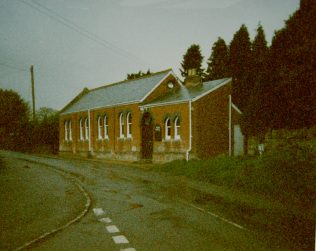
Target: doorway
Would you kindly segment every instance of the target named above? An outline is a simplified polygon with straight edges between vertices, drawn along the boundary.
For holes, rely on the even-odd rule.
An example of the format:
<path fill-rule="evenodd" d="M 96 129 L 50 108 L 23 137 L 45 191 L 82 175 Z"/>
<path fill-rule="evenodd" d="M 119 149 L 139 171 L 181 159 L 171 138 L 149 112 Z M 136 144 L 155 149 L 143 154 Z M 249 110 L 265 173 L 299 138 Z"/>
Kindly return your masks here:
<path fill-rule="evenodd" d="M 152 159 L 153 149 L 153 120 L 151 115 L 149 112 L 145 112 L 143 115 L 141 123 L 141 136 L 142 140 L 141 145 L 142 149 L 141 151 L 142 159 Z"/>

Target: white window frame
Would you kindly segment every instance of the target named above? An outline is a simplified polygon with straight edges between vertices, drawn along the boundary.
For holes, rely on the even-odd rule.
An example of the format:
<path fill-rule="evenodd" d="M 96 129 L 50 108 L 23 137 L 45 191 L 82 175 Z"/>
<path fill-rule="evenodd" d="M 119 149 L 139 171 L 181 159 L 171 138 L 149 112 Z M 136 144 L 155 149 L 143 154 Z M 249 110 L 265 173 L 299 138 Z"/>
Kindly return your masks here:
<path fill-rule="evenodd" d="M 123 113 L 121 113 L 119 119 L 119 126 L 120 138 L 124 138 L 124 118 Z"/>
<path fill-rule="evenodd" d="M 165 140 L 170 140 L 171 138 L 171 122 L 170 118 L 166 118 L 165 123 Z M 169 126 L 168 124 L 169 122 Z"/>
<path fill-rule="evenodd" d="M 69 132 L 68 136 L 70 142 L 71 140 L 72 142 L 72 123 L 70 119 L 68 122 Z"/>
<path fill-rule="evenodd" d="M 107 139 L 109 138 L 108 133 L 108 119 L 107 115 L 104 115 L 103 119 L 104 125 L 103 123 L 104 129 L 104 138 Z"/>
<path fill-rule="evenodd" d="M 64 124 L 64 137 L 65 141 L 68 141 L 68 121 L 65 121 Z"/>
<path fill-rule="evenodd" d="M 102 117 L 100 116 L 99 115 L 97 120 L 98 130 L 98 139 L 101 140 L 102 140 L 103 136 L 102 138 L 102 126 L 103 128 Z"/>
<path fill-rule="evenodd" d="M 181 139 L 180 132 L 181 122 L 179 118 L 180 117 L 176 117 L 174 123 L 174 138 L 175 140 L 179 140 Z M 179 122 L 178 124 L 177 126 L 177 122 Z"/>
<path fill-rule="evenodd" d="M 84 127 L 85 125 L 85 140 L 89 140 L 89 121 L 87 117 L 85 120 Z"/>
<path fill-rule="evenodd" d="M 84 140 L 83 127 L 83 120 L 84 119 L 80 118 L 79 123 L 79 136 L 81 141 Z"/>
<path fill-rule="evenodd" d="M 126 117 L 127 131 L 127 136 L 128 138 L 132 138 L 132 117 L 131 112 L 129 112 Z"/>

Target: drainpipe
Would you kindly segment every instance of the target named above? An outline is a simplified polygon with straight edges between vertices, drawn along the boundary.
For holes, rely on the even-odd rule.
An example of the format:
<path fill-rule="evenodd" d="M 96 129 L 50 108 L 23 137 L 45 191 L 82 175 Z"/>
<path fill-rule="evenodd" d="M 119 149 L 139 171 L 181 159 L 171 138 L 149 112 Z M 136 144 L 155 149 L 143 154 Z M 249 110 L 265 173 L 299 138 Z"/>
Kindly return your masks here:
<path fill-rule="evenodd" d="M 231 136 L 232 138 L 232 131 L 231 133 L 232 129 L 232 98 L 230 94 L 229 97 L 229 122 L 228 126 L 229 134 L 229 156 L 233 155 L 232 154 L 232 141 Z"/>
<path fill-rule="evenodd" d="M 88 118 L 89 132 L 89 138 L 88 136 L 89 144 L 89 153 L 91 153 L 91 125 L 90 121 L 91 123 L 90 114 L 90 109 L 88 109 Z"/>
<path fill-rule="evenodd" d="M 192 107 L 191 100 L 189 100 L 189 147 L 186 152 L 186 161 L 189 161 L 189 153 L 191 152 L 192 148 Z"/>

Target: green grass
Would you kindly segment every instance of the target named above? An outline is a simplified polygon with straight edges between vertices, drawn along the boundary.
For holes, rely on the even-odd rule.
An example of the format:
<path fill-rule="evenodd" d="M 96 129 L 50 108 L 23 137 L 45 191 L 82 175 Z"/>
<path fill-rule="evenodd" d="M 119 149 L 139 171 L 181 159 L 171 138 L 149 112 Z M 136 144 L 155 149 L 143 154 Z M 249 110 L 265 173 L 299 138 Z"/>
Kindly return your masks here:
<path fill-rule="evenodd" d="M 316 155 L 315 146 L 312 144 L 299 143 L 295 142 L 269 151 L 262 156 L 248 157 L 230 157 L 222 155 L 209 160 L 191 160 L 187 162 L 184 160 L 179 160 L 164 164 L 159 166 L 157 170 L 169 173 L 172 175 L 182 175 L 196 180 L 203 181 L 233 189 L 237 189 L 248 192 L 256 193 L 279 200 L 280 201 L 293 203 L 305 208 L 309 208 L 315 205 L 316 199 Z"/>

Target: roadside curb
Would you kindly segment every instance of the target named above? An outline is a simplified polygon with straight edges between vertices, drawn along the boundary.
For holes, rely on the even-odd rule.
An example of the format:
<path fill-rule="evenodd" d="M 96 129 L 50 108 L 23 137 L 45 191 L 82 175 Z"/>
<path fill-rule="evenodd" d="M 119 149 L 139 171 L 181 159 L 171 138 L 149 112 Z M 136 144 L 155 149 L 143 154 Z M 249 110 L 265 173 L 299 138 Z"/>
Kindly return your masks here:
<path fill-rule="evenodd" d="M 46 238 L 63 230 L 82 219 L 88 212 L 91 206 L 92 202 L 90 195 L 88 193 L 80 183 L 81 183 L 79 179 L 70 175 L 69 173 L 65 172 L 55 168 L 54 167 L 43 163 L 39 163 L 35 161 L 22 158 L 20 159 L 22 160 L 43 165 L 62 175 L 64 177 L 70 179 L 73 184 L 83 193 L 85 198 L 86 198 L 86 202 L 84 208 L 80 214 L 78 215 L 73 219 L 69 221 L 65 224 L 61 226 L 43 234 L 36 238 L 15 249 L 16 251 L 25 249 L 34 244 Z"/>

